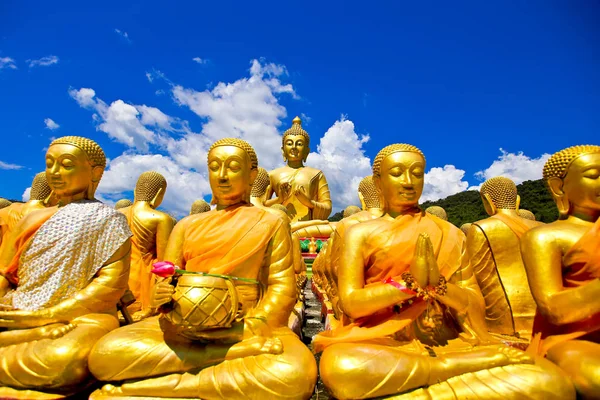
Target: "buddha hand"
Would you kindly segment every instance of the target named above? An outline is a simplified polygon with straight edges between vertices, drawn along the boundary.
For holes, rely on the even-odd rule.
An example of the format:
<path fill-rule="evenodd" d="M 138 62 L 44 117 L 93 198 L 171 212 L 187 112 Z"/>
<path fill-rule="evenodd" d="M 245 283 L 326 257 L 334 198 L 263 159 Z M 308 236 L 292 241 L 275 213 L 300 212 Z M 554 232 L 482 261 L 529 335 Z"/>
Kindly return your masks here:
<path fill-rule="evenodd" d="M 290 197 L 292 188 L 290 183 L 288 182 L 283 182 L 280 186 L 279 194 L 278 198 L 280 201 L 280 203 L 283 203 Z"/>
<path fill-rule="evenodd" d="M 33 311 L 18 310 L 4 311 L 0 311 L 0 327 L 22 329 L 33 328 L 58 323 L 69 323 L 53 313 L 51 308 L 48 309 L 45 309 Z"/>
<path fill-rule="evenodd" d="M 421 288 L 425 288 L 429 286 L 435 287 L 438 283 L 440 277 L 440 273 L 434 253 L 432 244 L 428 234 L 422 232 L 418 237 L 412 262 L 410 268 L 410 272 L 415 280 Z"/>
<path fill-rule="evenodd" d="M 154 285 L 152 294 L 151 299 L 151 308 L 157 309 L 161 306 L 170 302 L 175 291 L 174 285 L 171 285 L 171 279 L 170 277 L 158 282 Z"/>
<path fill-rule="evenodd" d="M 255 317 L 245 317 L 244 320 L 244 329 L 243 338 L 246 339 L 251 338 L 256 336 L 267 337 L 271 337 L 271 330 L 266 321 L 261 318 Z"/>
<path fill-rule="evenodd" d="M 294 194 L 298 200 L 299 201 L 305 206 L 312 209 L 314 206 L 308 196 L 304 187 L 300 186 L 295 190 Z"/>

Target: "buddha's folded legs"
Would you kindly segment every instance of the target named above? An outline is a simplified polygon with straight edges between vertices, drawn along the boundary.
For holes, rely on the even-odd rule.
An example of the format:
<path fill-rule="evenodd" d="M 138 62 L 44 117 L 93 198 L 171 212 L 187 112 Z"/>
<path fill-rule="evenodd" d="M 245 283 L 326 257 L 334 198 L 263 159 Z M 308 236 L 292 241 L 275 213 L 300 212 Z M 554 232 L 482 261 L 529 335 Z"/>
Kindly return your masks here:
<path fill-rule="evenodd" d="M 440 394 L 447 392 L 450 396 L 460 390 L 460 384 L 486 387 L 487 382 L 482 376 L 497 376 L 494 388 L 487 387 L 482 393 L 496 393 L 503 396 L 535 399 L 542 398 L 550 386 L 561 396 L 555 398 L 573 398 L 574 394 L 568 380 L 557 370 L 547 370 L 535 365 L 519 363 L 532 363 L 531 359 L 521 351 L 501 345 L 476 347 L 470 350 L 440 351 L 435 357 L 398 346 L 393 347 L 372 343 L 346 343 L 329 346 L 323 353 L 320 364 L 321 376 L 325 384 L 336 398 L 369 398 L 402 393 L 424 386 L 432 385 L 428 391 L 441 385 Z M 522 378 L 534 383 L 534 385 L 521 385 Z M 415 392 L 415 398 L 419 398 L 419 393 Z M 472 392 L 479 395 L 479 389 Z M 444 398 L 437 395 L 432 398 Z M 408 393 L 408 398 L 414 394 Z"/>
<path fill-rule="evenodd" d="M 71 321 L 74 327 L 70 329 L 61 337 L 54 339 L 48 338 L 0 347 L 0 386 L 7 386 L 17 388 L 34 388 L 40 390 L 55 390 L 73 387 L 83 382 L 89 375 L 88 366 L 88 356 L 94 344 L 103 336 L 111 330 L 118 328 L 118 322 L 115 317 L 105 314 L 90 314 Z"/>
<path fill-rule="evenodd" d="M 165 340 L 165 335 L 160 329 L 158 318 L 154 317 L 120 329 L 108 335 L 97 344 L 90 357 L 90 370 L 101 381 L 137 380 L 119 386 L 105 385 L 102 392 L 114 395 L 180 397 L 192 397 L 206 399 L 239 398 L 256 398 L 264 399 L 273 396 L 279 398 L 308 398 L 312 393 L 317 374 L 316 364 L 311 353 L 288 328 L 280 328 L 275 334 L 275 338 L 283 347 L 283 353 L 270 355 L 268 349 L 258 349 L 253 351 L 233 349 L 237 345 L 204 345 L 184 340 Z"/>
<path fill-rule="evenodd" d="M 547 355 L 548 359 L 555 363 L 570 376 L 578 392 L 588 398 L 598 398 L 600 395 L 600 344 L 584 340 L 572 340 L 557 344 L 550 348 Z"/>

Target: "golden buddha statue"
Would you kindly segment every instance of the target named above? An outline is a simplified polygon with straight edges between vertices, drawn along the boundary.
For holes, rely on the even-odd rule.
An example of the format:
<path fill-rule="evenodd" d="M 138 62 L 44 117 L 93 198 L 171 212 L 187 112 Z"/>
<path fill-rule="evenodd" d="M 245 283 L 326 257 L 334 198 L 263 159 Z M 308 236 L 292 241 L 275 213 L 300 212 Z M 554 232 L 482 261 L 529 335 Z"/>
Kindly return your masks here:
<path fill-rule="evenodd" d="M 304 165 L 310 151 L 309 145 L 310 140 L 309 135 L 302 127 L 301 118 L 295 117 L 291 128 L 284 132 L 282 142 L 282 150 L 284 161 L 288 164 L 270 172 L 270 187 L 267 192 L 265 205 L 282 204 L 288 208 L 291 216 L 292 222 L 312 220 L 326 220 L 331 212 L 332 204 L 327 181 L 322 171 Z M 270 199 L 274 192 L 276 197 Z"/>
<path fill-rule="evenodd" d="M 124 208 L 131 206 L 134 203 L 130 200 L 125 198 L 117 201 L 114 208 L 118 210 Z"/>
<path fill-rule="evenodd" d="M 360 207 L 354 205 L 350 205 L 344 209 L 343 214 L 342 213 L 343 218 L 346 218 L 359 212 L 362 211 Z"/>
<path fill-rule="evenodd" d="M 460 229 L 466 236 L 472 225 L 472 223 L 465 223 L 460 226 Z"/>
<path fill-rule="evenodd" d="M 163 175 L 154 171 L 146 171 L 139 176 L 134 193 L 134 203 L 130 206 L 118 210 L 126 216 L 130 228 L 133 233 L 131 251 L 131 262 L 129 278 L 129 288 L 137 301 L 127 308 L 133 315 L 134 320 L 138 320 L 149 315 L 151 289 L 154 285 L 154 276 L 151 272 L 153 262 L 164 259 L 164 254 L 170 234 L 175 224 L 173 217 L 155 209 L 161 204 L 167 188 L 167 182 Z"/>
<path fill-rule="evenodd" d="M 331 302 L 335 318 L 339 319 L 343 318 L 343 313 L 340 309 L 337 280 L 338 280 L 338 270 L 340 263 L 341 251 L 346 231 L 352 226 L 358 223 L 381 217 L 383 213 L 381 206 L 380 195 L 377 188 L 374 183 L 372 176 L 367 176 L 359 182 L 358 193 L 364 211 L 352 215 L 339 221 L 334 232 L 328 241 L 327 251 L 323 256 L 323 269 L 328 289 L 328 296 Z"/>
<path fill-rule="evenodd" d="M 9 236 L 11 232 L 21 219 L 33 211 L 45 208 L 51 205 L 55 205 L 55 199 L 47 182 L 45 171 L 36 174 L 32 182 L 30 192 L 30 197 L 28 201 L 24 203 L 12 203 L 7 207 L 0 209 L 0 229 L 2 233 L 0 240 Z M 0 244 L 0 253 L 3 251 L 2 247 Z"/>
<path fill-rule="evenodd" d="M 50 207 L 31 212 L 19 222 L 8 239 L 10 243 L 0 255 L 0 398 L 55 398 L 77 391 L 89 378 L 87 363 L 88 354 L 98 339 L 119 325 L 116 315 L 116 305 L 126 289 L 129 266 L 130 231 L 122 214 L 94 199 L 94 193 L 103 173 L 106 163 L 104 152 L 94 141 L 82 137 L 69 136 L 53 140 L 46 153 L 46 174 L 49 184 L 58 200 L 58 207 Z"/>
<path fill-rule="evenodd" d="M 490 217 L 473 223 L 467 235 L 467 254 L 485 300 L 486 308 L 486 322 L 491 333 L 519 338 L 523 348 L 529 343 L 536 306 L 530 292 L 520 250 L 520 238 L 530 229 L 539 225 L 540 223 L 521 218 L 517 212 L 520 201 L 515 183 L 507 177 L 495 177 L 483 182 L 480 193 L 484 207 Z"/>
<path fill-rule="evenodd" d="M 267 191 L 269 187 L 270 183 L 270 179 L 268 171 L 262 167 L 258 167 L 258 172 L 257 177 L 254 182 L 252 186 L 250 199 L 252 204 L 256 206 L 265 206 Z"/>
<path fill-rule="evenodd" d="M 519 208 L 518 213 L 521 218 L 529 219 L 528 220 L 536 221 L 536 219 L 535 215 L 531 211 L 524 209 L 520 209 Z"/>
<path fill-rule="evenodd" d="M 351 323 L 317 335 L 313 342 L 316 352 L 324 349 L 320 362 L 321 378 L 335 398 L 348 399 L 368 398 L 405 393 L 395 398 L 506 398 L 559 399 L 574 398 L 572 384 L 556 369 L 544 370 L 522 351 L 497 343 L 487 331 L 482 308 L 483 298 L 465 254 L 465 235 L 450 223 L 429 215 L 418 208 L 418 201 L 423 189 L 426 162 L 421 151 L 412 145 L 396 144 L 385 147 L 377 154 L 373 166 L 373 179 L 381 194 L 385 216 L 354 225 L 345 233 L 339 272 L 338 288 L 341 304 Z"/>
<path fill-rule="evenodd" d="M 600 390 L 600 301 L 600 222 L 600 146 L 590 145 L 568 147 L 552 155 L 544 166 L 543 177 L 557 205 L 560 217 L 557 221 L 536 227 L 525 234 L 521 241 L 521 249 L 533 297 L 537 305 L 537 312 L 533 328 L 534 332 L 531 348 L 555 363 L 570 376 L 577 390 L 583 398 L 597 398 Z"/>
<path fill-rule="evenodd" d="M 446 212 L 445 209 L 439 206 L 431 206 L 427 208 L 424 211 L 439 218 L 445 221 L 448 221 L 448 217 Z"/>
<path fill-rule="evenodd" d="M 192 215 L 207 212 L 211 210 L 210 204 L 209 204 L 203 199 L 198 199 L 193 202 L 190 211 L 189 215 Z"/>
<path fill-rule="evenodd" d="M 14 204 L 10 201 L 6 199 L 2 198 L 0 198 L 0 239 L 1 241 L 4 236 L 6 232 L 7 234 L 7 227 L 6 229 L 7 223 L 3 221 L 7 217 L 8 213 L 8 212 L 7 208 Z"/>
<path fill-rule="evenodd" d="M 171 234 L 164 258 L 186 272 L 177 278 L 177 288 L 170 285 L 171 278 L 158 282 L 154 288 L 153 307 L 159 307 L 173 300 L 171 309 L 183 308 L 187 304 L 179 302 L 181 280 L 187 277 L 219 280 L 233 283 L 233 294 L 238 300 L 227 315 L 236 317 L 231 326 L 207 330 L 190 322 L 183 331 L 168 317 L 171 313 L 149 318 L 135 324 L 122 327 L 107 335 L 96 345 L 89 358 L 90 371 L 100 380 L 112 382 L 93 394 L 92 399 L 144 396 L 215 399 L 254 398 L 310 398 L 316 381 L 317 370 L 314 358 L 308 349 L 287 327 L 288 318 L 296 301 L 296 287 L 292 262 L 290 230 L 283 219 L 263 209 L 250 204 L 251 186 L 257 174 L 258 161 L 254 149 L 244 140 L 226 138 L 213 143 L 208 153 L 208 174 L 216 209 L 187 217 L 180 221 Z M 204 304 L 193 303 L 202 309 Z"/>

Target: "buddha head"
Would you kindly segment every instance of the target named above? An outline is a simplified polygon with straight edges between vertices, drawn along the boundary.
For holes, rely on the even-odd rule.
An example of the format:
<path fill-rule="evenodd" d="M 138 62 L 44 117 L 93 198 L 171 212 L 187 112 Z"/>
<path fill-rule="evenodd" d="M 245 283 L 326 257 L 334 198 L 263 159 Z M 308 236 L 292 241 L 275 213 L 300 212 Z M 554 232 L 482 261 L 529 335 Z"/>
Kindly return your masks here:
<path fill-rule="evenodd" d="M 299 117 L 295 117 L 292 122 L 292 127 L 284 132 L 282 142 L 282 154 L 285 162 L 302 165 L 306 160 L 310 151 L 309 144 L 310 140 L 309 135 L 302 127 L 302 122 Z"/>
<path fill-rule="evenodd" d="M 448 217 L 446 212 L 443 207 L 437 206 L 430 206 L 424 211 L 427 213 L 435 216 L 443 220 L 448 221 Z"/>
<path fill-rule="evenodd" d="M 380 203 L 380 196 L 371 176 L 367 176 L 360 181 L 358 188 L 358 193 L 361 203 L 363 210 L 376 209 L 381 208 Z"/>
<path fill-rule="evenodd" d="M 12 203 L 12 202 L 6 199 L 2 198 L 0 198 L 0 209 L 10 206 Z"/>
<path fill-rule="evenodd" d="M 351 206 L 346 207 L 343 212 L 343 218 L 346 218 L 361 211 L 361 208 L 357 206 L 353 205 L 349 205 Z"/>
<path fill-rule="evenodd" d="M 252 197 L 262 198 L 265 194 L 270 183 L 270 177 L 266 169 L 262 168 L 263 167 L 258 167 L 258 171 L 257 176 L 252 186 L 251 193 Z"/>
<path fill-rule="evenodd" d="M 164 197 L 167 187 L 167 182 L 163 175 L 155 171 L 146 171 L 140 175 L 136 184 L 134 195 L 134 202 L 142 201 L 147 202 L 153 208 L 160 206 Z"/>
<path fill-rule="evenodd" d="M 387 213 L 393 216 L 400 214 L 406 210 L 418 207 L 418 202 L 423 190 L 425 170 L 425 158 L 421 150 L 411 144 L 393 144 L 385 147 L 376 156 L 373 163 L 373 180 L 380 194 L 380 202 Z"/>
<path fill-rule="evenodd" d="M 66 136 L 54 140 L 50 145 L 46 153 L 46 176 L 48 184 L 58 199 L 62 203 L 84 199 L 93 200 L 96 189 L 103 174 L 106 164 L 106 158 L 103 150 L 97 143 L 90 139 L 77 136 Z"/>
<path fill-rule="evenodd" d="M 600 167 L 600 146 L 594 145 L 579 145 L 564 149 L 552 155 L 545 164 L 543 170 L 543 177 L 556 203 L 561 219 L 565 219 L 570 215 L 587 216 L 592 220 L 596 220 L 600 214 Z"/>
<path fill-rule="evenodd" d="M 518 212 L 519 216 L 522 218 L 534 221 L 536 221 L 535 215 L 530 211 L 525 209 L 519 209 Z"/>
<path fill-rule="evenodd" d="M 520 198 L 517 193 L 517 189 L 515 183 L 508 178 L 500 176 L 488 179 L 481 185 L 480 193 L 486 213 L 491 216 L 495 214 L 500 210 L 517 210 L 520 202 Z"/>
<path fill-rule="evenodd" d="M 120 209 L 128 207 L 132 205 L 133 204 L 131 200 L 127 199 L 119 199 L 115 204 L 115 209 Z"/>
<path fill-rule="evenodd" d="M 246 203 L 250 203 L 251 188 L 258 174 L 258 160 L 255 152 L 252 146 L 245 141 L 237 138 L 224 138 L 213 143 L 208 152 L 208 170 L 209 180 L 213 196 L 211 203 L 221 207 L 225 207 L 242 202 Z"/>
<path fill-rule="evenodd" d="M 210 204 L 208 203 L 203 199 L 198 199 L 193 202 L 190 211 L 190 215 L 198 214 L 210 211 L 211 209 Z"/>
<path fill-rule="evenodd" d="M 466 235 L 468 234 L 468 232 L 472 225 L 472 223 L 465 223 L 460 226 L 461 231 Z"/>
<path fill-rule="evenodd" d="M 48 184 L 45 171 L 40 173 L 36 174 L 32 182 L 30 194 L 30 200 L 43 201 L 48 201 L 51 196 L 52 190 Z"/>

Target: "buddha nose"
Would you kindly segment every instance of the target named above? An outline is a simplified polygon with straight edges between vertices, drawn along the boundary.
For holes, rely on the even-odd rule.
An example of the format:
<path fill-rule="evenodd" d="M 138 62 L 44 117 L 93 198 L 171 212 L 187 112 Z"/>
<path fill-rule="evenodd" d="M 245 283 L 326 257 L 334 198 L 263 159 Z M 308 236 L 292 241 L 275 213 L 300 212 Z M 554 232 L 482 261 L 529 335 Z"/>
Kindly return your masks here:
<path fill-rule="evenodd" d="M 219 172 L 219 181 L 224 182 L 226 182 L 228 179 L 227 170 L 225 164 L 223 164 L 220 169 Z"/>

